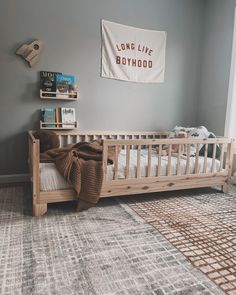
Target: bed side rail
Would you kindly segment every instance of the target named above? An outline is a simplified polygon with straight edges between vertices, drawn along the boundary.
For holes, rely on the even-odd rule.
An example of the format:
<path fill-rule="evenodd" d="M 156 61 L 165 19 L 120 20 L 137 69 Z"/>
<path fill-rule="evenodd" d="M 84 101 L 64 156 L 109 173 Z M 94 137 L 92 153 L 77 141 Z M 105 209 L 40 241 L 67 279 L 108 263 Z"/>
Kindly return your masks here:
<path fill-rule="evenodd" d="M 120 150 L 122 149 L 125 154 L 125 163 L 122 168 L 123 170 L 125 179 L 129 178 L 136 179 L 151 177 L 156 177 L 187 176 L 192 177 L 218 175 L 230 177 L 232 172 L 233 152 L 233 139 L 220 137 L 219 138 L 205 139 L 181 138 L 183 139 L 144 139 L 122 140 L 103 140 L 103 160 L 104 180 L 106 181 L 119 180 L 119 169 L 120 164 L 118 160 Z M 113 173 L 112 179 L 107 173 L 108 171 L 107 163 L 108 155 L 108 150 L 111 146 L 115 151 Z M 135 158 L 135 175 L 131 173 L 131 151 L 136 149 Z M 146 149 L 147 155 L 145 166 L 145 173 L 141 165 L 141 155 L 143 149 Z M 153 163 L 153 153 L 156 153 L 158 159 L 156 163 Z M 194 147 L 196 155 L 193 158 L 191 152 Z M 163 174 L 163 165 L 165 166 Z M 201 156 L 199 153 L 201 150 Z"/>

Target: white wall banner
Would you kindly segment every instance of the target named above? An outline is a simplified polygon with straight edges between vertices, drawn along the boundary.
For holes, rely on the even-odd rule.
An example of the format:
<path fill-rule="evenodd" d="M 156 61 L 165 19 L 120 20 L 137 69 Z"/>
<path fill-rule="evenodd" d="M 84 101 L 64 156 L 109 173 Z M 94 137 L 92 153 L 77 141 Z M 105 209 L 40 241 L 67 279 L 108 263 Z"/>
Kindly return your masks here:
<path fill-rule="evenodd" d="M 166 32 L 162 31 L 146 30 L 119 24 L 110 21 L 102 20 L 102 69 L 101 76 L 103 77 L 136 82 L 157 83 L 164 82 L 165 62 Z"/>

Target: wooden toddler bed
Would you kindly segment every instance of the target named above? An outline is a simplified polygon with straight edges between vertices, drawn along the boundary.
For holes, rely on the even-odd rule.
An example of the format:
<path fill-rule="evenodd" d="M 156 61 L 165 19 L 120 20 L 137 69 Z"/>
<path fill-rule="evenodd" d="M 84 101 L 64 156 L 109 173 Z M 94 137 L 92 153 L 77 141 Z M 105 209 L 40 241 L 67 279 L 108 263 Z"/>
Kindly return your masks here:
<path fill-rule="evenodd" d="M 233 140 L 229 138 L 218 138 L 198 139 L 192 138 L 172 139 L 168 138 L 169 132 L 149 132 L 83 131 L 61 131 L 55 131 L 59 137 L 61 148 L 67 144 L 85 141 L 88 142 L 98 139 L 103 139 L 103 145 L 102 163 L 103 167 L 103 179 L 101 193 L 101 198 L 106 197 L 137 194 L 153 192 L 165 191 L 213 186 L 218 185 L 222 186 L 223 191 L 227 192 L 232 170 L 233 152 Z M 70 187 L 65 187 L 61 189 L 43 190 L 41 181 L 40 146 L 39 140 L 34 137 L 34 131 L 29 131 L 28 135 L 29 145 L 29 163 L 32 186 L 33 202 L 33 216 L 40 216 L 47 212 L 47 203 L 75 200 L 78 198 L 75 190 Z M 114 165 L 107 166 L 108 150 L 111 146 L 115 148 L 115 152 Z M 192 157 L 190 151 L 190 146 L 194 146 L 196 150 L 196 156 Z M 205 149 L 204 154 L 200 157 L 199 152 L 204 144 Z M 172 154 L 172 147 L 177 145 L 177 154 Z M 163 156 L 163 147 L 167 147 L 167 155 Z M 182 151 L 184 145 L 186 149 L 186 154 L 183 158 Z M 210 148 L 212 152 L 211 158 L 208 157 Z M 220 154 L 217 156 L 217 151 L 220 147 Z"/>

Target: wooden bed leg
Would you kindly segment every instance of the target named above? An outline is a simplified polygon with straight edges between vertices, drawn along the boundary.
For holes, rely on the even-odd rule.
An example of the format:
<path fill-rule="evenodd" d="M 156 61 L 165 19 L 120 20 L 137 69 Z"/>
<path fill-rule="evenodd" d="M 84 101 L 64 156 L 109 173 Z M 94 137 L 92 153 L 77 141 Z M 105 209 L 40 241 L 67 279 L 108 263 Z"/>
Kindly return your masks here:
<path fill-rule="evenodd" d="M 34 204 L 33 207 L 33 216 L 35 217 L 39 217 L 43 215 L 47 212 L 47 203 L 42 203 L 44 204 Z"/>
<path fill-rule="evenodd" d="M 228 193 L 229 189 L 229 184 L 228 183 L 224 183 L 226 184 L 222 185 L 222 190 L 224 193 Z"/>

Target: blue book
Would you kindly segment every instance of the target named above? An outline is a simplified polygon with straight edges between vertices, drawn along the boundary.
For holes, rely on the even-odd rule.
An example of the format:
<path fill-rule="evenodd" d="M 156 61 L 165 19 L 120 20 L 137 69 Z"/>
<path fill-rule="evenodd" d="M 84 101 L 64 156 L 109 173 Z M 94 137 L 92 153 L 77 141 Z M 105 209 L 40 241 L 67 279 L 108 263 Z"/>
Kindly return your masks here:
<path fill-rule="evenodd" d="M 58 98 L 65 98 L 74 97 L 76 90 L 76 76 L 58 74 L 56 76 L 56 89 L 58 94 L 57 95 Z"/>

